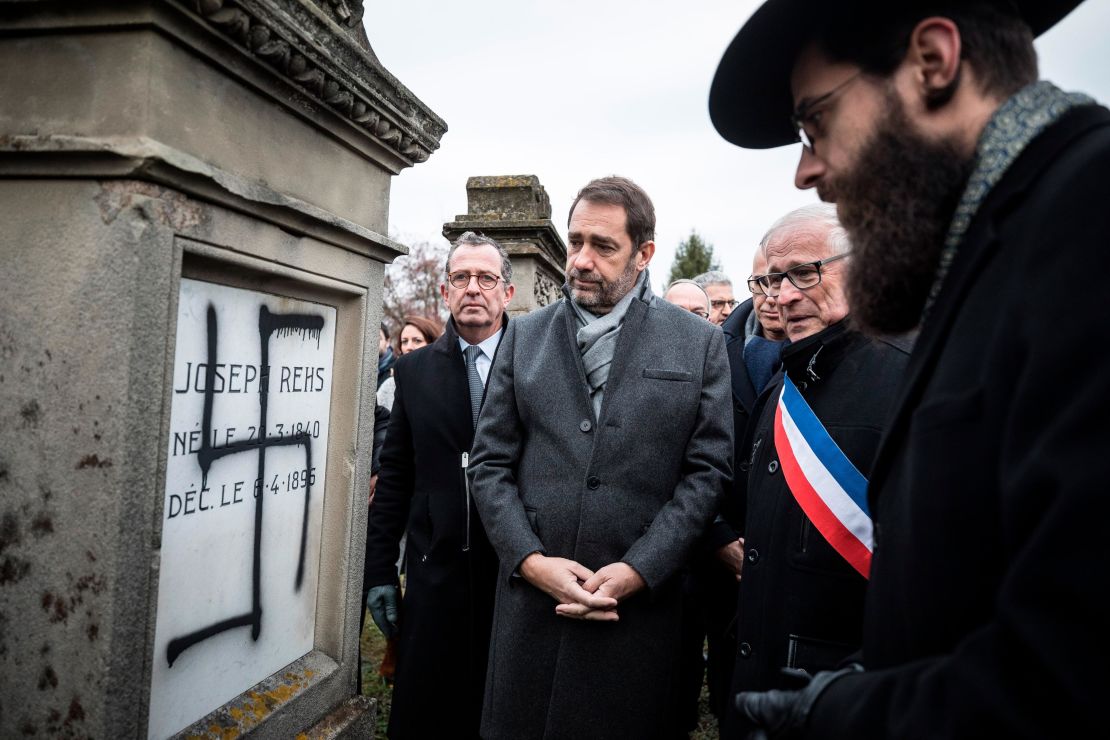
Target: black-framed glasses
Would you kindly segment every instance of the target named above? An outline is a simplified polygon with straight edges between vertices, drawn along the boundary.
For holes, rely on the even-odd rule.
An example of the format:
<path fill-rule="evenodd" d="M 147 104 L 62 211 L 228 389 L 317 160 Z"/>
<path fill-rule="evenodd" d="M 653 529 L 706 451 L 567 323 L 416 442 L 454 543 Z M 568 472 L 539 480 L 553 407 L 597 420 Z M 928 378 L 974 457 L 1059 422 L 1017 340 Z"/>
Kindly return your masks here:
<path fill-rule="evenodd" d="M 448 273 L 447 278 L 450 285 L 457 289 L 464 290 L 468 288 L 472 279 L 476 279 L 480 289 L 488 291 L 495 289 L 502 278 L 499 276 L 488 273 L 471 273 L 463 271 L 458 271 L 453 273 Z"/>
<path fill-rule="evenodd" d="M 795 287 L 800 290 L 807 290 L 820 284 L 822 278 L 821 267 L 849 256 L 851 252 L 844 252 L 824 259 L 798 265 L 782 272 L 751 276 L 748 281 L 749 288 L 755 296 L 761 294 L 776 298 L 780 294 L 783 277 L 787 279 Z"/>
<path fill-rule="evenodd" d="M 734 299 L 729 299 L 727 300 L 721 299 L 719 300 L 711 300 L 711 307 L 715 310 L 721 310 L 727 307 L 731 309 L 735 309 L 739 305 L 739 301 Z"/>
<path fill-rule="evenodd" d="M 823 134 L 821 118 L 823 110 L 815 110 L 824 106 L 837 95 L 863 74 L 861 70 L 827 92 L 800 105 L 791 115 L 791 121 L 797 132 L 798 139 L 806 150 L 814 154 L 814 141 Z"/>

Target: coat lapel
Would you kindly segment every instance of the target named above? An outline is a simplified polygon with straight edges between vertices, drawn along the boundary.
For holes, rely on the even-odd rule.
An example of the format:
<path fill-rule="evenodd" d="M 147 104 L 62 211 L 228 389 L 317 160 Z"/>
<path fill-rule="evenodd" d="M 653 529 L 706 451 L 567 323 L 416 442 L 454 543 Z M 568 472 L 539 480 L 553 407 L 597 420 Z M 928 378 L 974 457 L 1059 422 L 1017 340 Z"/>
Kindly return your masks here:
<path fill-rule="evenodd" d="M 726 344 L 726 350 L 729 360 L 731 379 L 731 386 L 734 398 L 750 413 L 755 400 L 756 392 L 747 371 L 743 356 L 744 342 L 742 338 L 732 338 Z"/>
<path fill-rule="evenodd" d="M 944 348 L 950 331 L 970 290 L 974 287 L 978 275 L 998 249 L 995 217 L 1008 211 L 1006 205 L 1022 194 L 1073 139 L 1095 126 L 1107 124 L 1108 115 L 1100 108 L 1086 107 L 1074 110 L 1033 142 L 989 195 L 976 215 L 966 235 L 930 316 L 917 340 L 906 370 L 906 375 L 887 430 L 876 456 L 868 489 L 872 512 L 876 511 L 875 493 L 894 462 L 894 452 L 901 447 L 901 440 L 908 432 L 910 420 Z"/>
<path fill-rule="evenodd" d="M 447 412 L 444 416 L 443 423 L 450 431 L 452 436 L 459 441 L 461 449 L 469 449 L 473 441 L 473 428 L 469 388 L 463 356 L 458 344 L 458 336 L 453 324 L 453 320 L 448 320 L 444 334 L 429 348 L 436 356 L 439 376 L 431 387 L 435 387 Z"/>

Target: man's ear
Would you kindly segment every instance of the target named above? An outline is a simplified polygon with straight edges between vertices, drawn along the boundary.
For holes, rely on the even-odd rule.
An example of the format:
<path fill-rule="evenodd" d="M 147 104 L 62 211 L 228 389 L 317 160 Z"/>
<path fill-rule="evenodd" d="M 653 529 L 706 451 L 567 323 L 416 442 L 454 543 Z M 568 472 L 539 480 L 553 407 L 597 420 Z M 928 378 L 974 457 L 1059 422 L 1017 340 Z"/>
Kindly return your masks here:
<path fill-rule="evenodd" d="M 440 293 L 444 301 L 448 303 L 448 293 L 446 283 L 441 283 L 439 287 L 440 289 Z"/>
<path fill-rule="evenodd" d="M 637 266 L 638 271 L 641 271 L 647 267 L 653 256 L 655 251 L 655 245 L 654 241 L 647 241 L 640 244 L 636 254 Z"/>
<path fill-rule="evenodd" d="M 907 61 L 913 69 L 913 82 L 926 107 L 932 109 L 943 105 L 953 96 L 960 81 L 962 43 L 958 26 L 951 19 L 939 16 L 926 18 L 917 24 L 911 34 L 907 50 Z"/>

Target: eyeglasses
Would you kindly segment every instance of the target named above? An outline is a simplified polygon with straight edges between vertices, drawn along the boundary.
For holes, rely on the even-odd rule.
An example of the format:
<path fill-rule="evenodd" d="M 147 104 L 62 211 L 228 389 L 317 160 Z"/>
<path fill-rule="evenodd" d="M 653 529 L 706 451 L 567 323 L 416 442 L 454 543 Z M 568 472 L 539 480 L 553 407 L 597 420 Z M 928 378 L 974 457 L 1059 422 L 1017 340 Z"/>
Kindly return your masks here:
<path fill-rule="evenodd" d="M 849 256 L 849 251 L 828 258 L 798 265 L 783 272 L 752 276 L 747 280 L 749 288 L 754 295 L 766 295 L 770 297 L 776 297 L 780 294 L 782 282 L 784 276 L 795 287 L 800 290 L 806 290 L 821 284 L 821 267 Z"/>
<path fill-rule="evenodd" d="M 493 290 L 503 278 L 499 276 L 487 273 L 482 273 L 476 274 L 462 271 L 447 274 L 449 284 L 456 289 L 464 290 L 468 288 L 472 278 L 476 278 L 479 288 L 486 291 Z"/>
<path fill-rule="evenodd" d="M 720 310 L 726 307 L 726 306 L 731 309 L 735 309 L 739 305 L 739 301 L 733 299 L 725 300 L 711 300 L 711 308 L 715 310 Z"/>
<path fill-rule="evenodd" d="M 797 132 L 798 140 L 802 143 L 804 148 L 812 154 L 814 153 L 814 141 L 823 134 L 821 119 L 823 111 L 814 109 L 822 106 L 829 102 L 835 95 L 842 91 L 863 74 L 861 70 L 827 92 L 798 106 L 791 116 L 791 121 Z"/>
<path fill-rule="evenodd" d="M 709 319 L 709 313 L 703 309 L 691 309 L 690 312 L 698 316 L 703 319 Z"/>

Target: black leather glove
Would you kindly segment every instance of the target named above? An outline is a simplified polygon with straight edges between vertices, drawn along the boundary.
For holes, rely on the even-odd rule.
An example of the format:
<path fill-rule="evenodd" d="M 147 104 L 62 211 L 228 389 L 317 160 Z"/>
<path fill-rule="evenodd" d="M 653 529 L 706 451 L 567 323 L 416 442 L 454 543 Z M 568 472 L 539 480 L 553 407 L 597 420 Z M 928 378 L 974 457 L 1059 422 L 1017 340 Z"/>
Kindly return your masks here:
<path fill-rule="evenodd" d="M 735 705 L 738 711 L 757 727 L 749 733 L 748 740 L 787 740 L 801 737 L 812 709 L 818 698 L 830 684 L 846 675 L 862 671 L 862 665 L 854 663 L 840 670 L 819 672 L 800 690 L 773 690 L 762 692 L 740 692 L 735 698 Z"/>
<path fill-rule="evenodd" d="M 399 588 L 395 585 L 380 585 L 371 587 L 367 594 L 366 605 L 370 612 L 373 620 L 387 640 L 396 637 L 399 627 L 399 613 L 398 606 Z"/>

